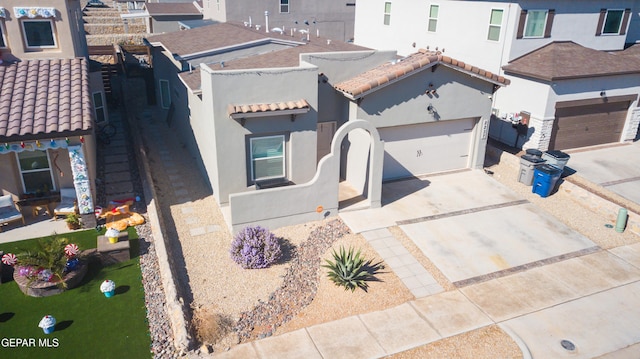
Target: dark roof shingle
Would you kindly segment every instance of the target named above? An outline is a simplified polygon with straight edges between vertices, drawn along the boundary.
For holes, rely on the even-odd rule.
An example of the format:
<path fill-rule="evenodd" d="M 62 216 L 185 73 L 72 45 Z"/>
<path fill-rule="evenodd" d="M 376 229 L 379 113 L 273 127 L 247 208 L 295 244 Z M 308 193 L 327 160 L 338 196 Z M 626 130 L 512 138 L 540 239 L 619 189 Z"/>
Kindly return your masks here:
<path fill-rule="evenodd" d="M 334 88 L 339 91 L 350 97 L 357 98 L 388 83 L 393 82 L 409 75 L 426 67 L 430 67 L 436 64 L 441 64 L 455 69 L 473 74 L 481 78 L 495 83 L 501 85 L 508 85 L 510 81 L 501 76 L 443 55 L 439 52 L 437 52 L 420 49 L 418 52 L 392 62 L 388 62 L 335 85 Z"/>
<path fill-rule="evenodd" d="M 41 135 L 65 133 L 76 131 L 86 132 L 92 129 L 93 117 L 87 62 L 84 58 L 69 59 L 26 60 L 13 64 L 6 64 L 0 65 L 0 138 L 9 139 L 15 139 L 19 137 L 37 138 Z"/>
<path fill-rule="evenodd" d="M 519 75 L 541 80 L 550 81 L 569 79 L 596 77 L 640 73 L 640 62 L 626 56 L 619 56 L 606 52 L 584 47 L 571 41 L 559 41 L 551 43 L 513 60 L 507 65 L 503 66 L 504 73 Z"/>

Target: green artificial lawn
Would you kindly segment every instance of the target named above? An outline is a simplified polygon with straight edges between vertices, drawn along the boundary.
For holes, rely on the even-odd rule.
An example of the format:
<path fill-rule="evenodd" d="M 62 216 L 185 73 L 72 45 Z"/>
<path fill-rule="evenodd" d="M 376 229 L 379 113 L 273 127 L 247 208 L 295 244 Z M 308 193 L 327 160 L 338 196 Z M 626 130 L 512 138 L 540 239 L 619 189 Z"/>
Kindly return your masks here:
<path fill-rule="evenodd" d="M 39 298 L 24 295 L 13 280 L 0 284 L 0 358 L 151 358 L 150 347 L 151 343 L 146 316 L 146 309 L 138 253 L 139 245 L 135 229 L 129 228 L 129 235 L 133 256 L 131 260 L 106 267 L 101 267 L 100 262 L 90 261 L 88 272 L 80 286 L 57 295 Z M 98 233 L 94 229 L 61 235 L 79 246 L 81 250 L 95 248 Z M 26 249 L 35 245 L 35 239 L 12 243 L 0 244 L 0 250 L 13 253 L 20 252 L 15 248 Z M 48 314 L 54 316 L 57 320 L 55 331 L 47 336 L 38 325 L 42 317 Z M 112 279 L 116 285 L 116 294 L 110 298 L 106 298 L 99 288 L 104 279 Z"/>

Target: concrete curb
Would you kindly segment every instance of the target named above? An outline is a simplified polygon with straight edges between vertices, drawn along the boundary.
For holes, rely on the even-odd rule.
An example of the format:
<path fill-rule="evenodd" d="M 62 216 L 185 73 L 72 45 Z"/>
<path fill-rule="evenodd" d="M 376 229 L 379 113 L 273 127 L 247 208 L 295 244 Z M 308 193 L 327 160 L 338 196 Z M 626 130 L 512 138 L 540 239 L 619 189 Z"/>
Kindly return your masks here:
<path fill-rule="evenodd" d="M 179 298 L 170 263 L 164 233 L 165 233 L 160 208 L 156 206 L 156 195 L 146 152 L 136 126 L 129 115 L 125 113 L 125 117 L 129 125 L 129 129 L 135 129 L 131 135 L 136 153 L 138 167 L 141 174 L 141 180 L 145 198 L 149 201 L 147 208 L 147 214 L 149 218 L 149 222 L 153 236 L 160 275 L 166 299 L 166 305 L 173 336 L 175 348 L 182 354 L 186 353 L 189 349 L 191 344 L 191 338 L 187 330 L 187 321 L 185 318 L 185 310 L 181 298 Z"/>
<path fill-rule="evenodd" d="M 521 351 L 523 356 L 523 359 L 531 359 L 533 358 L 531 353 L 528 347 L 524 341 L 514 332 L 504 324 L 498 324 L 499 327 L 513 339 L 516 344 L 517 344 Z"/>

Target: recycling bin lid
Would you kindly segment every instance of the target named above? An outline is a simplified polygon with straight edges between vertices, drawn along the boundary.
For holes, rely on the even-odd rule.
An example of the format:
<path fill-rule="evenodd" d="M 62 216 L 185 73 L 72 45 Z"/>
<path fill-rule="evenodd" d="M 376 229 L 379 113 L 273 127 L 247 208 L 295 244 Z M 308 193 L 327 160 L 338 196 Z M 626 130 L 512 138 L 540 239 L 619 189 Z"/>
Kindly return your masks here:
<path fill-rule="evenodd" d="M 537 156 L 530 154 L 525 154 L 521 156 L 521 159 L 536 164 L 543 163 L 547 161 Z"/>
<path fill-rule="evenodd" d="M 527 155 L 531 155 L 539 157 L 542 155 L 542 151 L 541 151 L 537 149 L 526 149 L 526 153 Z"/>
<path fill-rule="evenodd" d="M 555 175 L 562 172 L 563 170 L 553 165 L 548 164 L 544 164 L 535 168 L 535 171 L 539 171 L 550 175 Z"/>
<path fill-rule="evenodd" d="M 570 158 L 570 155 L 558 150 L 552 150 L 546 152 L 548 155 L 557 159 L 566 159 Z"/>

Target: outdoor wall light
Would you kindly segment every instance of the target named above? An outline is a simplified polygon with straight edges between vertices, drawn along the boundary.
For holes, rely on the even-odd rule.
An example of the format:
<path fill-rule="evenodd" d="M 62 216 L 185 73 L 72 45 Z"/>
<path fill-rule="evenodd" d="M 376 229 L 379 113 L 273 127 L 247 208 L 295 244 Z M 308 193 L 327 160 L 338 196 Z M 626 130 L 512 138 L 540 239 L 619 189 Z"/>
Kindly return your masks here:
<path fill-rule="evenodd" d="M 431 114 L 433 114 L 435 111 L 435 107 L 434 109 L 433 105 L 429 104 L 427 108 L 428 112 Z"/>
<path fill-rule="evenodd" d="M 600 92 L 600 96 L 603 97 L 607 96 L 606 95 L 606 90 L 605 92 L 604 90 Z"/>

